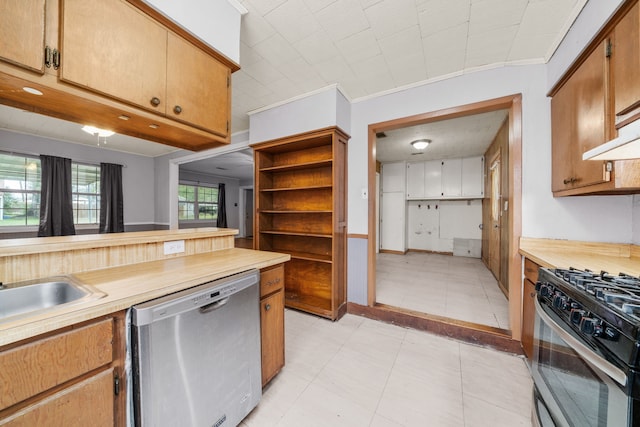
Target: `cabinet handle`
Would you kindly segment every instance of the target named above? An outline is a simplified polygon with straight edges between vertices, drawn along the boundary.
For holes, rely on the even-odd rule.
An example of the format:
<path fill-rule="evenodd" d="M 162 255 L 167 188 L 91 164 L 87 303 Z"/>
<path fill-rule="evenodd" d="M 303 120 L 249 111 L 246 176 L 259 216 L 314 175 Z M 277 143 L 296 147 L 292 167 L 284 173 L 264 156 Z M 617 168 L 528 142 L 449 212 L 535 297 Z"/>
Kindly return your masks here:
<path fill-rule="evenodd" d="M 48 46 L 46 46 L 45 49 L 45 62 L 44 60 L 45 65 L 47 68 L 51 68 L 52 64 L 52 55 L 51 48 Z"/>
<path fill-rule="evenodd" d="M 182 108 L 178 105 L 176 105 L 173 110 L 176 115 L 178 115 L 182 112 Z"/>
<path fill-rule="evenodd" d="M 155 106 L 157 107 L 160 103 L 160 99 L 156 97 L 153 97 L 150 101 L 151 105 Z"/>
<path fill-rule="evenodd" d="M 571 178 L 565 179 L 563 181 L 564 184 L 572 184 L 576 182 L 577 180 L 576 178 L 572 177 Z"/>
<path fill-rule="evenodd" d="M 59 69 L 60 65 L 60 53 L 57 49 L 53 49 L 53 67 L 55 70 Z"/>
<path fill-rule="evenodd" d="M 265 311 L 269 311 L 271 308 L 270 304 L 267 303 L 265 306 Z"/>

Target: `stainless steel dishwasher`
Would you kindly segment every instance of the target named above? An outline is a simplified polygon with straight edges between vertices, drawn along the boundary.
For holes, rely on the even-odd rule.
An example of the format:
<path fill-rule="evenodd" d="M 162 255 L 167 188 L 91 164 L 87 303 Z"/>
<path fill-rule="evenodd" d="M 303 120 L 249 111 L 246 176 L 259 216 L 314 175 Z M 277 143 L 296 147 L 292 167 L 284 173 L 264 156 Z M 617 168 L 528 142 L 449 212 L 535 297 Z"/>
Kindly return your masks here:
<path fill-rule="evenodd" d="M 258 270 L 247 272 L 214 281 L 132 307 L 132 344 L 134 416 L 136 426 L 213 426 L 217 427 L 236 426 L 258 403 L 261 397 L 261 366 Z"/>

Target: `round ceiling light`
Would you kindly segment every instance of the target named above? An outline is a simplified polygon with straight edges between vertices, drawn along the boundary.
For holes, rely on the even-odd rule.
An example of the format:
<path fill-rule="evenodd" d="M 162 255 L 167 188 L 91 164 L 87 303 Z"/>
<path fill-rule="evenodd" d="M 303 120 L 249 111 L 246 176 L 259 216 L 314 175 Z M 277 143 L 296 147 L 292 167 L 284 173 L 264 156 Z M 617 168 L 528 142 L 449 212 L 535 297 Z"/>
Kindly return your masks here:
<path fill-rule="evenodd" d="M 424 150 L 431 142 L 431 140 L 427 139 L 419 139 L 411 142 L 411 145 L 416 149 L 420 150 Z"/>
<path fill-rule="evenodd" d="M 105 138 L 114 135 L 113 131 L 106 130 L 91 126 L 87 125 L 83 126 L 82 130 L 90 134 Z"/>

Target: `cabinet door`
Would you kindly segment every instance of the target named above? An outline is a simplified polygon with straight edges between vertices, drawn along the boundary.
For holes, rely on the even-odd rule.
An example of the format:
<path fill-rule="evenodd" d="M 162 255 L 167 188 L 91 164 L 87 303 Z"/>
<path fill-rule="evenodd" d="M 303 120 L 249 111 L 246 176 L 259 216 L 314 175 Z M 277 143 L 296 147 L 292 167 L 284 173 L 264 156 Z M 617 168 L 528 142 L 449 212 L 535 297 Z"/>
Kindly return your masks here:
<path fill-rule="evenodd" d="M 383 192 L 381 199 L 381 208 L 380 239 L 381 249 L 399 252 L 404 252 L 406 248 L 405 245 L 405 209 L 406 201 L 403 192 Z"/>
<path fill-rule="evenodd" d="M 167 31 L 156 23 L 128 4 L 120 1 L 88 0 L 62 0 L 61 45 L 61 80 L 90 89 L 145 108 L 164 113 L 167 100 L 165 95 L 166 75 Z M 153 98 L 157 99 L 158 105 L 154 105 Z"/>
<path fill-rule="evenodd" d="M 284 290 L 281 290 L 261 300 L 261 335 L 262 357 L 262 384 L 263 386 L 273 378 L 280 370 L 284 365 Z"/>
<path fill-rule="evenodd" d="M 422 162 L 418 163 L 411 163 L 407 164 L 406 176 L 407 182 L 407 199 L 419 199 L 424 197 L 425 187 L 425 164 Z"/>
<path fill-rule="evenodd" d="M 572 151 L 575 126 L 574 101 L 575 101 L 574 90 L 574 86 L 570 80 L 556 92 L 551 101 L 552 148 L 552 191 L 559 191 L 571 188 L 570 180 L 574 173 L 572 163 Z"/>
<path fill-rule="evenodd" d="M 222 136 L 228 136 L 228 128 L 230 97 L 229 80 L 231 71 L 225 66 L 193 45 L 169 32 L 167 46 L 167 111 L 168 116 Z"/>
<path fill-rule="evenodd" d="M 386 163 L 382 165 L 382 186 L 381 191 L 386 192 L 405 192 L 406 176 L 405 178 L 406 171 L 405 162 L 398 162 L 396 163 Z"/>
<path fill-rule="evenodd" d="M 442 162 L 439 160 L 432 160 L 424 163 L 425 189 L 424 194 L 426 198 L 440 198 L 442 194 Z"/>
<path fill-rule="evenodd" d="M 534 329 L 535 323 L 535 301 L 536 295 L 534 283 L 528 279 L 524 279 L 523 284 L 523 303 L 522 336 L 521 340 L 524 352 L 527 358 L 531 361 L 533 354 Z"/>
<path fill-rule="evenodd" d="M 461 174 L 462 160 L 460 159 L 447 159 L 442 161 L 442 188 L 441 195 L 444 197 L 457 197 L 461 196 L 462 173 Z"/>
<path fill-rule="evenodd" d="M 574 111 L 576 115 L 575 142 L 572 155 L 574 168 L 573 187 L 584 187 L 608 181 L 605 171 L 603 162 L 582 160 L 583 153 L 606 142 L 608 125 L 606 121 L 606 94 L 605 81 L 607 63 L 605 52 L 605 42 L 593 51 L 584 63 L 579 67 L 571 78 L 575 85 L 575 98 Z"/>
<path fill-rule="evenodd" d="M 615 112 L 616 116 L 621 116 L 635 109 L 640 107 L 640 33 L 639 29 L 640 23 L 640 3 L 636 4 L 615 27 L 611 63 L 611 72 L 613 76 Z"/>
<path fill-rule="evenodd" d="M 472 158 L 466 158 L 462 159 L 462 196 L 469 197 L 483 197 L 484 177 L 484 162 L 483 157 L 474 157 Z"/>
<path fill-rule="evenodd" d="M 19 412 L 2 423 L 6 426 L 100 426 L 108 427 L 116 425 L 114 421 L 114 369 L 108 369 L 60 391 Z"/>
<path fill-rule="evenodd" d="M 42 73 L 44 72 L 44 49 L 45 27 L 45 0 L 3 0 L 0 18 L 0 59 L 25 68 Z"/>

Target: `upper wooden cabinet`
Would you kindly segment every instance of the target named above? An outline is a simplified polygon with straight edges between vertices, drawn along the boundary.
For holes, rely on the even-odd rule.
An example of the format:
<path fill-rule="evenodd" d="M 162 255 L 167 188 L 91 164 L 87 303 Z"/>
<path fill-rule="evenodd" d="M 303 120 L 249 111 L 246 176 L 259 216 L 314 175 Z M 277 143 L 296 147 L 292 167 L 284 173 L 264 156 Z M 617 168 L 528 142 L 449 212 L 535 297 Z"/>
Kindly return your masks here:
<path fill-rule="evenodd" d="M 61 62 L 60 79 L 119 99 L 147 109 L 158 111 L 164 114 L 166 105 L 167 30 L 129 5 L 120 1 L 88 0 L 61 0 L 62 10 L 61 41 L 61 50 L 64 56 Z"/>
<path fill-rule="evenodd" d="M 584 51 L 551 92 L 552 156 L 552 190 L 555 196 L 564 196 L 594 194 L 636 193 L 640 191 L 640 161 L 586 161 L 581 158 L 585 152 L 606 142 L 617 135 L 616 128 L 626 124 L 640 117 L 640 43 L 638 32 L 640 17 L 637 0 L 626 3 L 596 37 L 590 46 Z"/>
<path fill-rule="evenodd" d="M 229 134 L 229 129 L 231 94 L 229 89 L 230 83 L 230 69 L 181 38 L 170 32 L 168 35 L 167 88 L 166 114 L 173 118 L 225 137 Z"/>
<path fill-rule="evenodd" d="M 611 72 L 613 80 L 614 98 L 614 112 L 616 116 L 616 123 L 619 124 L 629 119 L 637 118 L 640 112 L 640 6 L 637 2 L 614 28 L 612 40 Z"/>
<path fill-rule="evenodd" d="M 239 66 L 161 15 L 139 2 L 119 0 L 8 0 L 3 2 L 0 17 L 0 35 L 3 41 L 0 47 L 0 103 L 82 124 L 88 124 L 123 134 L 196 151 L 227 144 L 230 140 L 230 75 Z M 26 86 L 39 90 L 43 96 L 32 96 L 21 90 Z"/>
<path fill-rule="evenodd" d="M 0 54 L 0 59 L 36 72 L 44 73 L 45 8 L 45 0 L 4 0 L 2 5 L 3 9 L 0 15 Z"/>

